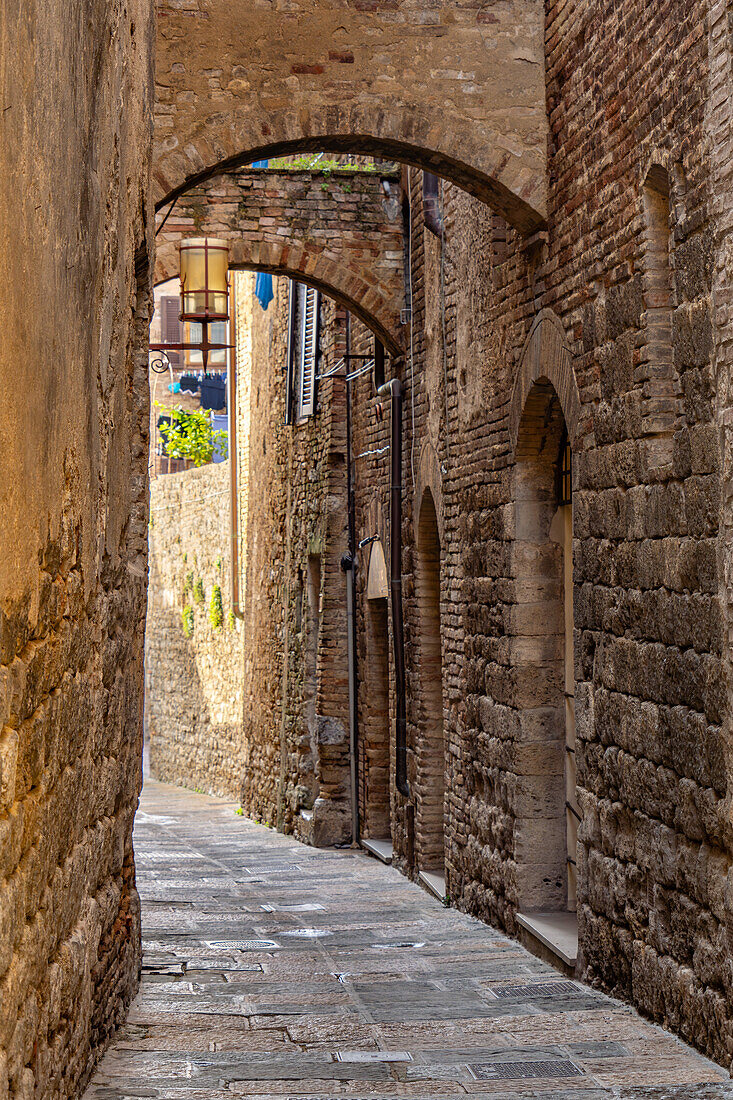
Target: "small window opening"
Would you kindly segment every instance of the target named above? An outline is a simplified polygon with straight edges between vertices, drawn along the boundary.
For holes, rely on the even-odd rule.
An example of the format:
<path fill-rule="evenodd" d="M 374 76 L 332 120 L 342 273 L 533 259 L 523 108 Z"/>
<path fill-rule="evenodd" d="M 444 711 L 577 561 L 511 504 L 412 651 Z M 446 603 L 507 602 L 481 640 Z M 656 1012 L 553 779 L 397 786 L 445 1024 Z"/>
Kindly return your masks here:
<path fill-rule="evenodd" d="M 443 218 L 440 203 L 440 178 L 435 174 L 428 172 L 423 172 L 423 213 L 425 227 L 435 235 L 442 238 L 443 232 Z"/>
<path fill-rule="evenodd" d="M 286 424 L 314 415 L 316 408 L 317 375 L 320 353 L 320 312 L 321 294 L 313 288 L 300 283 L 291 282 L 290 293 L 287 361 Z"/>
<path fill-rule="evenodd" d="M 385 350 L 384 346 L 379 339 L 374 337 L 374 356 L 373 379 L 375 393 L 385 382 Z"/>
<path fill-rule="evenodd" d="M 572 503 L 572 451 L 567 434 L 565 432 L 561 446 L 560 457 L 558 469 L 558 486 L 557 493 L 559 506 L 565 506 Z"/>

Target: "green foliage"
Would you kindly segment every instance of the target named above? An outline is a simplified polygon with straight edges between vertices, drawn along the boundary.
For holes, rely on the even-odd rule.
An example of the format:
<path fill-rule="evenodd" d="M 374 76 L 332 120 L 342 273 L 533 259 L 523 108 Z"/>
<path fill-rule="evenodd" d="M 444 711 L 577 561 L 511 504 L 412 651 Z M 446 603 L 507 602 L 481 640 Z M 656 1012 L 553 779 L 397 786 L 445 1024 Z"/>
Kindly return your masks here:
<path fill-rule="evenodd" d="M 222 560 L 220 556 L 216 558 L 215 565 L 215 566 L 218 571 L 221 572 L 222 566 Z"/>
<path fill-rule="evenodd" d="M 302 170 L 322 172 L 329 174 L 333 171 L 339 171 L 359 173 L 360 172 L 373 173 L 377 171 L 377 164 L 371 160 L 357 164 L 342 163 L 337 160 L 314 154 L 306 154 L 301 156 L 273 158 L 269 162 L 269 168 L 279 170 L 302 171 Z"/>
<path fill-rule="evenodd" d="M 193 609 L 190 605 L 186 605 L 182 610 L 182 623 L 184 635 L 188 638 L 193 637 L 194 625 L 194 613 Z"/>
<path fill-rule="evenodd" d="M 201 604 L 204 602 L 205 596 L 204 587 L 202 579 L 199 577 L 195 582 L 193 586 L 193 598 L 196 603 Z"/>
<path fill-rule="evenodd" d="M 192 592 L 193 588 L 193 570 L 186 573 L 184 580 L 183 593 L 184 601 L 189 592 Z"/>
<path fill-rule="evenodd" d="M 156 401 L 156 405 L 163 414 L 170 417 L 170 423 L 161 425 L 160 431 L 164 441 L 164 449 L 167 456 L 174 458 L 191 460 L 197 468 L 212 461 L 215 448 L 226 456 L 228 449 L 228 432 L 218 430 L 214 432 L 210 413 L 205 410 L 186 411 L 180 408 L 165 407 Z"/>
<path fill-rule="evenodd" d="M 240 806 L 234 811 L 237 816 L 244 816 L 244 811 L 242 807 Z"/>
<path fill-rule="evenodd" d="M 209 619 L 213 628 L 217 630 L 222 627 L 224 615 L 223 612 L 222 593 L 220 585 L 214 585 L 212 589 L 209 608 Z"/>
<path fill-rule="evenodd" d="M 227 617 L 228 626 L 230 630 L 234 630 L 236 622 L 235 616 L 233 610 L 229 610 Z"/>

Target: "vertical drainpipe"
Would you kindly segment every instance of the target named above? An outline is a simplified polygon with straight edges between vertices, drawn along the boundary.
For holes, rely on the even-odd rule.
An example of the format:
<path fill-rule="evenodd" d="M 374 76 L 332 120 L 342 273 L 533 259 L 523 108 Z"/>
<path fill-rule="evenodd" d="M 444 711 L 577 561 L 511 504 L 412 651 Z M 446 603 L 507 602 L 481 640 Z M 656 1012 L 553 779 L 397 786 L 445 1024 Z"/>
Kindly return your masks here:
<path fill-rule="evenodd" d="M 348 682 L 349 708 L 349 735 L 352 835 L 352 845 L 357 846 L 360 842 L 358 787 L 358 694 L 356 640 L 356 576 L 356 533 L 352 451 L 351 383 L 349 379 L 351 346 L 351 314 L 346 314 L 346 454 L 348 550 L 341 560 L 341 567 L 346 579 Z"/>
<path fill-rule="evenodd" d="M 390 586 L 396 698 L 396 787 L 403 796 L 410 796 L 407 774 L 406 703 L 403 608 L 402 597 L 402 387 L 399 379 L 393 378 L 379 389 L 378 396 L 390 396 L 391 412 L 391 440 L 390 447 L 391 469 L 390 512 Z"/>
<path fill-rule="evenodd" d="M 242 612 L 240 600 L 240 568 L 238 482 L 237 457 L 236 386 L 237 328 L 236 321 L 236 284 L 232 277 L 231 310 L 231 343 L 233 347 L 229 349 L 228 358 L 227 388 L 228 424 L 229 431 L 228 442 L 228 451 L 230 471 L 230 536 L 231 558 L 231 584 L 232 606 L 236 615 L 241 616 Z"/>

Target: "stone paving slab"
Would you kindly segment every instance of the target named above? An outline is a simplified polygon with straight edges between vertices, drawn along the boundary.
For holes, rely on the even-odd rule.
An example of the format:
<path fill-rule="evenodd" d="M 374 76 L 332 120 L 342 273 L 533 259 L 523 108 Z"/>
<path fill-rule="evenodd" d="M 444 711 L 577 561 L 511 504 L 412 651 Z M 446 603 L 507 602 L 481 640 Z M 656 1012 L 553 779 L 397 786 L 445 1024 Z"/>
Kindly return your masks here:
<path fill-rule="evenodd" d="M 725 1071 L 619 1002 L 563 977 L 495 930 L 442 905 L 393 869 L 360 852 L 311 850 L 235 814 L 236 805 L 148 781 L 143 794 L 135 832 L 139 887 L 143 906 L 144 963 L 141 988 L 124 1027 L 102 1061 L 85 1100 L 275 1100 L 449 1100 L 455 1096 L 479 1100 L 733 1100 L 733 1088 Z"/>

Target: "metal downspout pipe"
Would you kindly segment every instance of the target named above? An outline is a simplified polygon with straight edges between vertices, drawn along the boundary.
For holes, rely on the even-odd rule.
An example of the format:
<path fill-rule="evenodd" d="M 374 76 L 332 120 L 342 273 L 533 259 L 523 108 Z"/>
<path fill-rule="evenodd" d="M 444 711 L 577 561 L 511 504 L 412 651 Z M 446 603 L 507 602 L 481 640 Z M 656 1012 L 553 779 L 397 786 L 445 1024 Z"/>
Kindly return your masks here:
<path fill-rule="evenodd" d="M 378 396 L 390 396 L 391 410 L 391 446 L 390 533 L 390 586 L 396 698 L 396 787 L 403 796 L 409 796 L 407 776 L 406 696 L 405 675 L 404 632 L 402 592 L 402 386 L 398 378 L 393 378 L 379 389 Z"/>
<path fill-rule="evenodd" d="M 341 558 L 341 567 L 346 580 L 347 633 L 349 735 L 352 835 L 352 846 L 359 846 L 360 841 L 358 776 L 358 695 L 356 639 L 356 529 L 355 502 L 353 478 L 351 384 L 349 373 L 351 346 L 351 317 L 347 312 L 346 327 L 346 460 L 347 494 L 348 552 Z"/>

